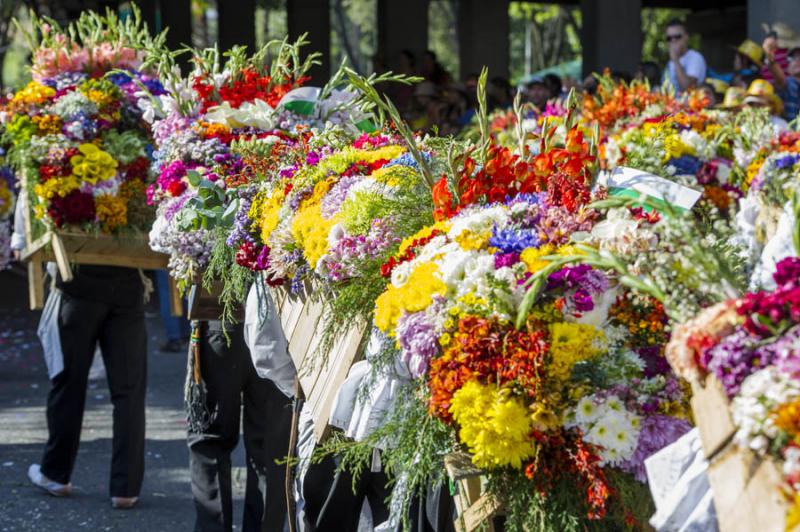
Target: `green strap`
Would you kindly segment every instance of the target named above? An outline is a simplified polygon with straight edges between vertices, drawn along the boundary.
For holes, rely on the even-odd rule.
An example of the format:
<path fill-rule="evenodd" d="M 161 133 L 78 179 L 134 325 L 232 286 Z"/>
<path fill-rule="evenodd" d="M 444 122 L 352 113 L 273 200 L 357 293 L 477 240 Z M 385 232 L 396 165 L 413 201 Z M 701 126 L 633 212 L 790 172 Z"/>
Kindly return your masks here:
<path fill-rule="evenodd" d="M 630 188 L 609 187 L 610 196 L 627 197 L 638 199 L 644 197 L 661 209 L 666 211 L 667 205 L 671 206 L 675 211 L 685 212 L 686 209 L 677 205 L 668 202 L 662 199 L 645 194 Z M 649 212 L 653 209 L 646 205 L 642 205 L 645 211 Z"/>
<path fill-rule="evenodd" d="M 311 115 L 315 112 L 316 106 L 316 102 L 312 101 L 302 100 L 294 100 L 285 103 L 283 107 L 295 113 L 300 115 L 307 116 Z"/>

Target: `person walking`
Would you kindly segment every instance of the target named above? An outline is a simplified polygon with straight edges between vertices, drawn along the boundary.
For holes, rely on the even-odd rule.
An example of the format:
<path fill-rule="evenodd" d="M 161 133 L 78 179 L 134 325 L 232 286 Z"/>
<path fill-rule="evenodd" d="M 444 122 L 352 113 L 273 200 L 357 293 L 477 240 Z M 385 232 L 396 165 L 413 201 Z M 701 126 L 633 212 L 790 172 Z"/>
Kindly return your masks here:
<path fill-rule="evenodd" d="M 677 19 L 674 19 L 667 24 L 665 37 L 668 47 L 670 60 L 664 72 L 664 81 L 674 89 L 676 94 L 680 94 L 699 85 L 706 77 L 707 66 L 704 57 L 698 52 L 689 48 L 689 37 L 685 24 Z"/>
<path fill-rule="evenodd" d="M 43 344 L 51 385 L 47 400 L 46 412 L 48 437 L 40 464 L 32 464 L 28 471 L 29 481 L 53 496 L 66 496 L 72 493 L 71 479 L 79 447 L 89 374 L 98 344 L 103 357 L 113 408 L 113 430 L 111 468 L 109 488 L 112 508 L 131 508 L 137 503 L 144 476 L 145 399 L 147 363 L 147 339 L 144 310 L 146 283 L 140 270 L 118 267 L 74 265 L 73 280 L 65 281 L 60 274 L 55 274 L 55 286 L 49 297 L 38 332 Z M 17 206 L 12 244 L 17 259 L 25 243 L 23 217 L 25 202 L 22 195 Z"/>
<path fill-rule="evenodd" d="M 195 321 L 193 325 L 190 371 L 187 376 L 187 405 L 189 421 L 188 440 L 192 489 L 196 511 L 195 532 L 230 532 L 233 528 L 231 456 L 239 441 L 241 419 L 246 457 L 246 481 L 242 531 L 281 532 L 287 526 L 286 487 L 286 466 L 275 462 L 287 456 L 292 417 L 292 399 L 286 395 L 270 380 L 258 376 L 245 341 L 243 323 L 224 327 L 220 321 Z"/>

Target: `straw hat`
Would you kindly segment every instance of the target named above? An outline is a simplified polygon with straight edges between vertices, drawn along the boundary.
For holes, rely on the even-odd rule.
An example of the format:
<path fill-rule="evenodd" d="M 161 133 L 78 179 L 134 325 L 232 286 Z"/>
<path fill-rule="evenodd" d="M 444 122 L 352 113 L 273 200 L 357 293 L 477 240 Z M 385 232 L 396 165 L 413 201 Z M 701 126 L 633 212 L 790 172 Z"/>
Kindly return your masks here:
<path fill-rule="evenodd" d="M 748 58 L 760 68 L 763 64 L 763 58 L 764 52 L 761 46 L 749 39 L 747 39 L 734 49 L 739 53 Z"/>
<path fill-rule="evenodd" d="M 777 37 L 777 43 L 780 48 L 790 49 L 800 47 L 800 34 L 796 33 L 790 26 L 783 22 L 778 22 L 770 26 L 764 23 L 762 26 L 766 33 L 774 32 Z"/>
<path fill-rule="evenodd" d="M 724 109 L 732 109 L 740 107 L 743 105 L 746 94 L 746 89 L 739 87 L 728 87 L 725 92 L 723 102 L 717 107 Z"/>
<path fill-rule="evenodd" d="M 729 87 L 729 83 L 728 83 L 723 80 L 716 78 L 706 78 L 705 83 L 709 85 L 713 88 L 714 92 L 720 94 L 725 94 Z"/>
<path fill-rule="evenodd" d="M 777 96 L 771 83 L 763 79 L 756 79 L 750 84 L 743 102 L 745 104 L 769 106 L 774 114 L 781 114 L 783 107 L 783 101 Z"/>

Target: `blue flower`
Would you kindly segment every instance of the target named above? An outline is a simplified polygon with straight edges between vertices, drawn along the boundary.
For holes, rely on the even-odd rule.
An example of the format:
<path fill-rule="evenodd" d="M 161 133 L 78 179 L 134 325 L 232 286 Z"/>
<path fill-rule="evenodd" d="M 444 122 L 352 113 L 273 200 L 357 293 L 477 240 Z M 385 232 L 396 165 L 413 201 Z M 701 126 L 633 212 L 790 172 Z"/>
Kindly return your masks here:
<path fill-rule="evenodd" d="M 418 165 L 411 153 L 407 152 L 397 157 L 385 165 L 386 167 L 397 165 L 401 165 L 410 167 L 418 170 Z M 427 162 L 429 162 L 431 158 L 430 154 L 423 152 L 422 155 L 423 159 Z"/>
<path fill-rule="evenodd" d="M 527 248 L 533 247 L 538 248 L 541 242 L 536 231 L 528 229 L 519 230 L 515 229 L 500 229 L 493 227 L 492 236 L 489 240 L 489 244 L 505 253 L 520 252 Z"/>
<path fill-rule="evenodd" d="M 667 162 L 666 166 L 672 166 L 675 170 L 675 175 L 696 175 L 702 165 L 701 161 L 697 157 L 689 155 L 683 155 L 679 157 L 671 159 Z"/>
<path fill-rule="evenodd" d="M 791 169 L 797 162 L 800 156 L 793 154 L 789 154 L 778 159 L 774 161 L 774 166 L 779 169 Z"/>

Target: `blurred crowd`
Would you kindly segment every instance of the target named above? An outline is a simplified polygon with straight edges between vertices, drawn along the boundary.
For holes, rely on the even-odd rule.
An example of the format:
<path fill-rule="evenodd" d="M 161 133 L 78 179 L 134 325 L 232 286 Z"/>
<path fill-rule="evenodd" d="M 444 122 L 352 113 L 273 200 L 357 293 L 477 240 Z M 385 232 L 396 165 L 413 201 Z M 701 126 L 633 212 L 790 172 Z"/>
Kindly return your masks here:
<path fill-rule="evenodd" d="M 641 62 L 635 73 L 611 72 L 615 79 L 629 82 L 634 79 L 648 82 L 652 91 L 673 91 L 678 95 L 694 90 L 703 90 L 709 105 L 732 110 L 745 106 L 769 107 L 778 126 L 795 119 L 800 109 L 800 35 L 787 25 L 779 22 L 765 29 L 765 37 L 761 43 L 748 39 L 732 50 L 730 70 L 718 72 L 708 66 L 702 53 L 689 47 L 689 33 L 684 22 L 676 19 L 667 24 L 664 37 L 669 53 L 669 61 L 663 66 L 651 61 Z M 476 111 L 478 73 L 468 73 L 459 82 L 444 68 L 433 51 L 428 50 L 419 57 L 409 50 L 403 50 L 390 65 L 376 61 L 376 70 L 419 76 L 424 80 L 416 85 L 391 84 L 385 88 L 403 117 L 417 130 L 429 130 L 435 127 L 441 135 L 457 134 L 472 121 Z M 487 103 L 490 110 L 511 108 L 515 94 L 518 90 L 534 113 L 543 113 L 549 103 L 564 100 L 572 87 L 592 93 L 597 89 L 597 79 L 593 74 L 581 80 L 550 74 L 528 78 L 515 88 L 506 77 L 494 77 L 488 80 L 486 91 Z"/>

